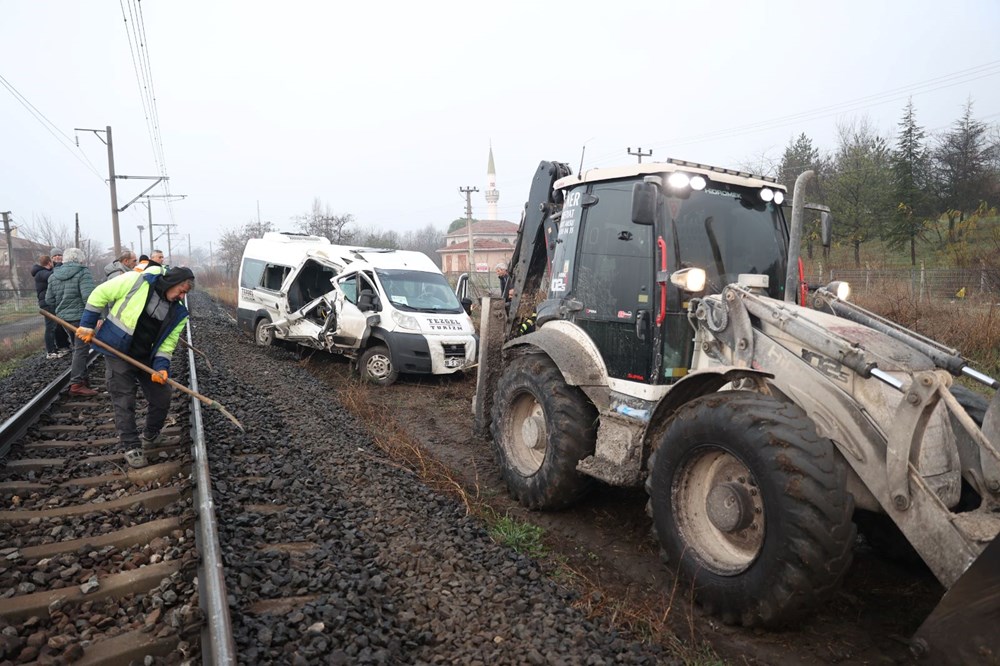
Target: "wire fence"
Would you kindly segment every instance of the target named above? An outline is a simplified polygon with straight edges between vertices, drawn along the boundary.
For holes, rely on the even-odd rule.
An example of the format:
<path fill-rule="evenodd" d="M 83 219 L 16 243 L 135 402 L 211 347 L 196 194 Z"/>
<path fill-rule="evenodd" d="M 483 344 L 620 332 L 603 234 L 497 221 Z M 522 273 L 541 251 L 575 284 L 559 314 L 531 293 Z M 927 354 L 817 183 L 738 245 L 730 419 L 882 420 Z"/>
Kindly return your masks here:
<path fill-rule="evenodd" d="M 31 288 L 18 290 L 8 289 L 0 289 L 0 361 L 20 357 L 35 351 L 44 351 L 44 320 L 40 314 L 35 290 Z"/>
<path fill-rule="evenodd" d="M 997 301 L 1000 297 L 1000 285 L 996 272 L 989 269 L 929 269 L 921 267 L 911 268 L 878 268 L 868 267 L 857 269 L 838 268 L 825 270 L 821 267 L 806 278 L 812 283 L 823 284 L 836 280 L 850 283 L 852 292 L 867 295 L 884 293 L 890 288 L 897 294 L 901 286 L 912 300 L 984 301 Z"/>

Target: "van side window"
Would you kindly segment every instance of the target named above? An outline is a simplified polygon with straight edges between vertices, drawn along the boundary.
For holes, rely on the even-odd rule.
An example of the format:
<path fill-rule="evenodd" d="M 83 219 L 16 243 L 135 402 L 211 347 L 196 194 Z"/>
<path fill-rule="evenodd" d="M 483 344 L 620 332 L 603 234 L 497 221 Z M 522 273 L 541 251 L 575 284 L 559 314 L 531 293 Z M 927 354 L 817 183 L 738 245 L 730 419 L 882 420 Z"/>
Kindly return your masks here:
<path fill-rule="evenodd" d="M 242 268 L 240 285 L 242 288 L 253 289 L 257 287 L 261 284 L 261 279 L 265 269 L 266 264 L 263 260 L 249 259 L 245 259 Z"/>
<path fill-rule="evenodd" d="M 271 264 L 267 264 L 264 273 L 262 288 L 274 291 L 279 291 L 284 280 L 292 268 L 286 266 Z"/>

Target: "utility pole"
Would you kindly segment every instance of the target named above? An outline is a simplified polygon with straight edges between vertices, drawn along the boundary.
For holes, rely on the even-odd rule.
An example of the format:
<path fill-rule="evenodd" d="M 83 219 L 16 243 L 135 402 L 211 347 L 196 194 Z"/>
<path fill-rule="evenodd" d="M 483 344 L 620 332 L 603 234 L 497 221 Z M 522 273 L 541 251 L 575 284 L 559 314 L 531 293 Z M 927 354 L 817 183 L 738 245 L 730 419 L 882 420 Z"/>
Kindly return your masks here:
<path fill-rule="evenodd" d="M 2 215 L 6 242 L 11 285 L 15 292 L 15 304 L 19 304 L 19 287 L 17 273 L 15 267 L 15 253 L 12 241 L 12 236 L 9 219 L 10 211 L 3 211 L 0 215 Z"/>
<path fill-rule="evenodd" d="M 475 273 L 473 237 L 471 226 L 472 224 L 472 217 L 471 194 L 479 192 L 478 188 L 472 187 L 459 187 L 460 191 L 466 195 L 466 213 L 467 221 L 468 251 L 469 273 Z"/>
<path fill-rule="evenodd" d="M 166 229 L 165 233 L 167 237 L 168 245 L 167 260 L 167 264 L 172 263 L 172 243 L 171 228 L 179 226 L 175 224 L 157 224 L 153 226 L 162 227 Z M 150 254 L 152 254 L 153 247 L 151 246 Z"/>
<path fill-rule="evenodd" d="M 141 225 L 137 225 L 139 233 L 140 247 L 140 255 L 144 253 L 143 246 L 143 232 L 146 226 Z"/>
<path fill-rule="evenodd" d="M 116 257 L 121 255 L 121 245 L 119 225 L 119 211 L 117 197 L 117 187 L 116 183 L 117 177 L 115 173 L 113 148 L 112 131 L 111 126 L 106 126 L 105 130 L 82 128 L 75 128 L 76 131 L 81 131 L 92 132 L 107 146 L 108 152 L 109 176 L 109 184 L 111 199 L 114 244 Z M 101 132 L 104 132 L 106 139 L 101 137 Z M 76 144 L 79 148 L 79 141 L 77 137 Z"/>
<path fill-rule="evenodd" d="M 214 272 L 214 253 L 213 248 L 212 241 L 209 241 L 210 257 L 209 270 Z"/>
<path fill-rule="evenodd" d="M 109 178 L 112 209 L 113 235 L 116 256 L 120 256 L 121 252 L 121 246 L 119 224 L 119 214 L 117 198 L 116 176 L 114 165 L 114 159 L 112 137 L 112 130 L 111 126 L 106 126 L 106 132 L 108 153 L 109 169 Z"/>
<path fill-rule="evenodd" d="M 629 155 L 636 156 L 638 157 L 638 163 L 642 164 L 642 157 L 652 155 L 652 151 L 651 149 L 644 153 L 641 147 L 637 147 L 637 152 L 632 152 L 630 146 L 627 149 Z"/>
<path fill-rule="evenodd" d="M 80 242 L 80 235 L 79 216 L 78 211 L 75 215 L 75 236 L 74 247 L 79 248 Z"/>

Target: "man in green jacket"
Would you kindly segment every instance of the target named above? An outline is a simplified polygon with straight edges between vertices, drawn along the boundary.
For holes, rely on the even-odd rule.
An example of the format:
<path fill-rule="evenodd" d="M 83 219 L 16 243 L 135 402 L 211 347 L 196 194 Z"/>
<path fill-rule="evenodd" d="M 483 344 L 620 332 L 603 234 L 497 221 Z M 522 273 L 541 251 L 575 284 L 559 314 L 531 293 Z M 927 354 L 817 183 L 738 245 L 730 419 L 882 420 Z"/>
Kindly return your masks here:
<path fill-rule="evenodd" d="M 63 255 L 63 263 L 55 267 L 49 279 L 45 299 L 46 303 L 58 317 L 74 325 L 78 324 L 82 317 L 86 301 L 95 287 L 94 280 L 88 267 L 83 264 L 87 255 L 79 248 L 68 248 Z M 87 345 L 78 340 L 74 340 L 69 394 L 79 396 L 93 396 L 98 393 L 89 386 L 87 362 L 88 350 Z"/>
<path fill-rule="evenodd" d="M 99 340 L 153 369 L 152 376 L 123 360 L 100 349 L 105 354 L 107 384 L 112 400 L 119 439 L 126 449 L 125 459 L 131 467 L 142 467 L 148 464 L 144 451 L 160 443 L 160 433 L 169 410 L 172 389 L 167 382 L 172 355 L 188 317 L 188 311 L 181 301 L 194 284 L 194 274 L 188 267 L 178 267 L 165 274 L 129 272 L 107 281 L 94 289 L 89 298 L 77 331 L 77 338 L 87 343 L 93 340 L 98 320 L 106 306 L 109 313 L 95 336 Z M 149 405 L 142 434 L 138 432 L 135 415 L 136 384 L 141 388 Z"/>

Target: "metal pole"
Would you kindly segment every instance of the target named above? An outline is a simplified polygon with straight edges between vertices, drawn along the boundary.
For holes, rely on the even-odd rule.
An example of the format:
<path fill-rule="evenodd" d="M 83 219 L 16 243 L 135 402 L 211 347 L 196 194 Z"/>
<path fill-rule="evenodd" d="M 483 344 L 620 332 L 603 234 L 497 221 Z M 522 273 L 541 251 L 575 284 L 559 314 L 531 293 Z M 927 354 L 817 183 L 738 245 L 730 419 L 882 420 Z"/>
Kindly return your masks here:
<path fill-rule="evenodd" d="M 172 225 L 166 225 L 166 229 L 168 244 L 167 263 L 172 265 L 172 251 L 171 228 Z"/>
<path fill-rule="evenodd" d="M 154 247 L 154 235 L 153 227 L 151 209 L 151 200 L 147 197 L 148 218 L 149 230 L 149 242 L 150 254 L 152 254 Z"/>
<path fill-rule="evenodd" d="M 139 233 L 140 247 L 140 255 L 144 254 L 143 243 L 143 232 L 145 228 L 143 225 L 137 225 Z"/>
<path fill-rule="evenodd" d="M 79 248 L 80 240 L 79 213 L 78 215 L 78 211 L 75 215 L 75 238 L 74 247 Z"/>
<path fill-rule="evenodd" d="M 116 257 L 121 255 L 121 243 L 120 238 L 116 181 L 113 150 L 112 135 L 112 130 L 111 126 L 106 126 L 106 132 L 108 153 L 109 171 L 113 229 L 113 236 Z"/>

